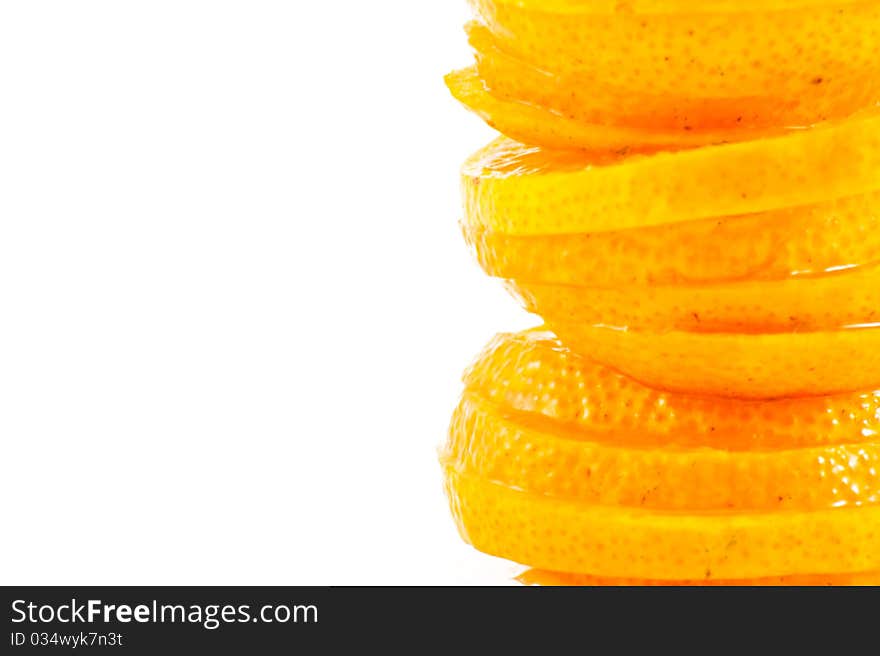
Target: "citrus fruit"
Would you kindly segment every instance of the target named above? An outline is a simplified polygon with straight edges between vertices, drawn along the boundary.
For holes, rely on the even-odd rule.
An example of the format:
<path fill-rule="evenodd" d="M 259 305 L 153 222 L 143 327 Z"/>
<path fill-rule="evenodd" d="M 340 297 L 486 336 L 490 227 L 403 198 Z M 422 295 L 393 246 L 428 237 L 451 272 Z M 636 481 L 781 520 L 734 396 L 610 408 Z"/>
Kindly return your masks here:
<path fill-rule="evenodd" d="M 719 448 L 731 451 L 769 451 L 844 445 L 876 440 L 880 434 L 880 391 L 766 400 L 746 400 L 668 392 L 645 386 L 566 348 L 552 333 L 536 329 L 522 332 L 498 334 L 468 368 L 463 378 L 466 391 L 490 402 L 502 413 L 533 417 L 533 421 L 550 422 L 565 435 L 576 431 L 586 441 L 610 443 L 622 448 L 647 448 L 668 447 L 682 449 Z"/>
<path fill-rule="evenodd" d="M 671 330 L 701 332 L 739 332 L 748 333 L 827 330 L 849 325 L 874 323 L 880 320 L 880 267 L 873 266 L 818 276 L 795 276 L 784 280 L 691 285 L 645 286 L 633 285 L 605 288 L 507 281 L 507 287 L 526 309 L 543 317 L 548 322 L 576 322 L 588 325 L 601 324 L 643 330 Z"/>
<path fill-rule="evenodd" d="M 454 71 L 446 76 L 446 84 L 453 96 L 466 107 L 504 135 L 525 143 L 539 144 L 543 147 L 568 150 L 608 150 L 631 149 L 648 152 L 664 149 L 675 150 L 769 136 L 785 132 L 784 128 L 743 129 L 735 132 L 721 130 L 709 131 L 657 130 L 583 122 L 530 102 L 497 96 L 491 93 L 475 67 Z"/>
<path fill-rule="evenodd" d="M 632 229 L 555 235 L 509 235 L 464 222 L 462 228 L 466 239 L 481 265 L 489 275 L 521 281 L 608 287 L 636 284 L 660 285 L 781 279 L 794 275 L 817 274 L 880 262 L 880 191 L 837 199 L 828 202 L 745 215 L 712 218 Z"/>
<path fill-rule="evenodd" d="M 572 349 L 648 385 L 664 389 L 741 398 L 772 398 L 832 394 L 880 387 L 880 326 L 853 327 L 829 331 L 751 334 L 731 333 L 704 333 L 677 331 L 659 332 L 630 330 L 612 326 L 565 323 L 547 323 L 549 327 Z"/>
<path fill-rule="evenodd" d="M 444 464 L 455 471 L 533 494 L 599 505 L 689 512 L 725 510 L 752 511 L 802 510 L 880 503 L 880 442 L 862 441 L 853 444 L 780 450 L 730 451 L 722 447 L 620 446 L 614 434 L 596 435 L 547 422 L 535 421 L 534 416 L 506 413 L 471 392 L 465 396 L 453 416 L 448 441 L 441 457 Z M 638 424 L 629 430 L 639 432 Z"/>
<path fill-rule="evenodd" d="M 530 235 L 600 232 L 797 207 L 880 190 L 880 116 L 869 116 L 817 129 L 755 141 L 650 155 L 628 155 L 620 153 L 581 153 L 542 150 L 501 137 L 470 157 L 462 169 L 466 224 L 509 234 Z"/>
<path fill-rule="evenodd" d="M 534 586 L 552 586 L 556 587 L 571 586 L 736 586 L 780 587 L 787 586 L 880 586 L 880 571 L 865 573 L 847 574 L 782 576 L 747 579 L 707 580 L 690 580 L 668 581 L 644 579 L 611 578 L 529 569 L 517 577 L 518 581 L 525 585 Z"/>
<path fill-rule="evenodd" d="M 462 537 L 480 551 L 537 568 L 607 577 L 686 580 L 711 579 L 739 579 L 819 573 L 850 573 L 880 570 L 880 505 L 822 510 L 748 513 L 734 512 L 667 512 L 590 504 L 521 491 L 446 467 L 445 482 L 451 509 Z"/>
<path fill-rule="evenodd" d="M 687 131 L 716 130 L 771 126 L 808 126 L 827 119 L 841 118 L 880 100 L 880 48 L 877 37 L 880 26 L 880 3 L 872 1 L 855 2 L 683 4 L 624 2 L 613 3 L 471 0 L 477 20 L 469 29 L 481 77 L 493 95 L 526 103 L 590 124 Z"/>

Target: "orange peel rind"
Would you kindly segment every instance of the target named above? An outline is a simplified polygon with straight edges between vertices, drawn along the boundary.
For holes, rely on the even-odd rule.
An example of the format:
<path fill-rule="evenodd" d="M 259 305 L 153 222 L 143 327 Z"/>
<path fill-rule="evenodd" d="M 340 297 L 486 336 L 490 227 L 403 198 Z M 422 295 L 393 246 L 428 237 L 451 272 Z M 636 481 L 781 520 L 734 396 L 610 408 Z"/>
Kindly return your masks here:
<path fill-rule="evenodd" d="M 850 505 L 865 506 L 880 502 L 880 442 L 861 441 L 856 444 L 767 451 L 728 451 L 723 448 L 627 447 L 614 443 L 615 435 L 593 436 L 549 423 L 540 424 L 528 416 L 507 415 L 473 394 L 467 394 L 454 414 L 442 461 L 453 470 L 529 493 L 597 505 L 694 512 L 723 510 L 752 511 L 810 510 Z"/>
<path fill-rule="evenodd" d="M 727 130 L 732 136 L 742 129 L 785 126 L 806 126 L 847 116 L 880 100 L 879 62 L 875 38 L 880 25 L 880 3 L 868 0 L 860 2 L 767 3 L 746 5 L 731 2 L 706 4 L 626 3 L 609 6 L 561 2 L 541 3 L 500 0 L 472 0 L 477 21 L 469 26 L 470 41 L 475 50 L 481 78 L 495 97 L 526 103 L 589 124 L 656 130 L 699 131 Z"/>
<path fill-rule="evenodd" d="M 512 280 L 505 285 L 528 311 L 539 315 L 549 322 L 574 322 L 590 325 L 603 323 L 638 330 L 650 330 L 655 327 L 686 332 L 768 333 L 820 331 L 850 325 L 880 322 L 880 267 L 875 266 L 820 276 L 798 276 L 783 280 L 696 285 L 632 286 L 604 288 L 528 283 Z"/>
<path fill-rule="evenodd" d="M 487 0 L 499 5 L 510 5 L 527 9 L 535 9 L 551 12 L 567 12 L 605 14 L 622 13 L 692 13 L 727 11 L 738 12 L 754 10 L 777 10 L 843 6 L 865 2 L 865 0 L 703 0 L 696 4 L 691 0 Z"/>
<path fill-rule="evenodd" d="M 567 150 L 609 150 L 632 149 L 644 152 L 675 150 L 728 142 L 746 140 L 751 137 L 764 137 L 785 131 L 776 129 L 744 130 L 736 132 L 718 130 L 714 131 L 652 130 L 584 122 L 529 102 L 496 96 L 486 86 L 474 67 L 453 72 L 446 76 L 446 84 L 454 98 L 502 134 L 524 143 L 539 144 L 543 147 Z"/>
<path fill-rule="evenodd" d="M 816 204 L 745 215 L 713 218 L 648 227 L 592 233 L 516 236 L 490 230 L 464 222 L 462 228 L 465 237 L 480 264 L 489 275 L 526 282 L 566 284 L 607 288 L 628 285 L 670 285 L 783 279 L 793 275 L 814 275 L 865 265 L 880 264 L 880 191 Z"/>
<path fill-rule="evenodd" d="M 496 337 L 465 373 L 465 387 L 440 456 L 449 504 L 462 537 L 479 550 L 531 566 L 522 583 L 558 585 L 868 585 L 880 583 L 880 130 L 880 0 L 469 0 L 476 18 L 466 28 L 476 63 L 445 78 L 454 97 L 504 135 L 471 156 L 462 167 L 463 232 L 485 272 L 501 279 L 527 310 L 543 317 L 547 328 Z"/>
<path fill-rule="evenodd" d="M 576 431 L 589 440 L 615 444 L 623 448 L 647 448 L 668 447 L 686 449 L 713 447 L 736 451 L 759 451 L 844 445 L 877 439 L 880 434 L 880 391 L 769 400 L 746 400 L 668 392 L 648 387 L 569 350 L 551 333 L 539 329 L 496 336 L 466 371 L 463 379 L 466 390 L 494 404 L 502 412 L 553 423 L 568 432 Z"/>
<path fill-rule="evenodd" d="M 533 235 L 586 233 L 661 225 L 713 217 L 739 215 L 819 203 L 880 190 L 880 116 L 869 116 L 830 126 L 762 140 L 645 156 L 609 153 L 588 155 L 528 147 L 501 137 L 469 158 L 462 169 L 466 224 L 512 235 Z"/>
<path fill-rule="evenodd" d="M 750 334 L 685 332 L 681 331 L 657 332 L 629 330 L 611 326 L 562 323 L 547 323 L 549 327 L 572 349 L 650 386 L 668 390 L 738 398 L 759 399 L 833 394 L 880 387 L 880 326 L 854 327 L 830 331 Z"/>
<path fill-rule="evenodd" d="M 880 506 L 801 512 L 729 513 L 671 513 L 591 505 L 516 490 L 445 467 L 445 483 L 450 506 L 462 537 L 480 551 L 541 569 L 610 577 L 680 580 L 742 579 L 809 574 L 821 572 L 840 574 L 880 570 Z"/>
<path fill-rule="evenodd" d="M 844 586 L 848 587 L 880 585 L 880 571 L 850 574 L 778 576 L 748 579 L 737 579 L 715 580 L 711 579 L 668 581 L 645 579 L 614 578 L 530 569 L 515 577 L 519 582 L 528 586 L 567 587 L 575 586 L 584 587 L 630 587 L 675 586 L 680 587 L 729 586 L 768 587 L 806 586 L 812 587 L 829 586 Z"/>

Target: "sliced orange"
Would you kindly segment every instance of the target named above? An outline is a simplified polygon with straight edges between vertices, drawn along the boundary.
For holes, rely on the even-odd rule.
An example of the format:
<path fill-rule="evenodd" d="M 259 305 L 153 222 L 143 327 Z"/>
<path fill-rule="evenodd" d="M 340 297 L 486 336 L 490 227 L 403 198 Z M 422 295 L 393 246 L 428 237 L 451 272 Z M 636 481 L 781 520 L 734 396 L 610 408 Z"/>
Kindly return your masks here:
<path fill-rule="evenodd" d="M 536 67 L 511 55 L 498 47 L 492 33 L 479 23 L 470 23 L 467 28 L 470 43 L 475 51 L 477 64 L 466 78 L 462 73 L 447 82 L 454 97 L 504 134 L 525 143 L 543 146 L 595 150 L 630 147 L 638 149 L 662 146 L 675 149 L 718 143 L 742 141 L 778 134 L 794 127 L 804 127 L 805 123 L 789 125 L 785 120 L 756 126 L 744 124 L 744 117 L 756 112 L 756 106 L 769 101 L 747 97 L 738 108 L 726 99 L 689 99 L 687 125 L 676 119 L 663 119 L 670 111 L 669 96 L 649 94 L 635 88 L 624 92 L 587 74 L 570 73 L 563 76 Z M 650 116 L 655 122 L 631 120 L 635 116 Z M 613 98 L 617 112 L 609 116 L 609 104 Z M 718 120 L 736 113 L 736 119 Z"/>
<path fill-rule="evenodd" d="M 516 415 L 531 415 L 555 423 L 564 433 L 577 432 L 589 441 L 611 442 L 622 448 L 650 448 L 665 447 L 687 449 L 714 446 L 732 451 L 792 449 L 850 444 L 875 440 L 880 434 L 880 391 L 760 401 L 665 392 L 644 385 L 568 350 L 550 332 L 534 330 L 496 336 L 468 369 L 463 379 L 467 390 Z"/>
<path fill-rule="evenodd" d="M 880 326 L 854 327 L 836 331 L 748 334 L 638 331 L 603 325 L 588 325 L 556 322 L 547 324 L 570 348 L 648 385 L 670 390 L 744 398 L 772 398 L 830 394 L 880 387 Z"/>
<path fill-rule="evenodd" d="M 803 512 L 719 513 L 684 514 L 590 505 L 522 492 L 448 468 L 444 468 L 447 495 L 462 538 L 481 551 L 540 569 L 587 574 L 595 576 L 670 580 L 743 579 L 819 573 L 842 574 L 880 570 L 880 505 Z"/>
<path fill-rule="evenodd" d="M 583 3 L 521 3 L 504 0 L 471 0 L 483 28 L 470 36 L 480 63 L 480 72 L 493 94 L 540 106 L 589 123 L 656 129 L 700 130 L 787 125 L 802 126 L 833 118 L 841 118 L 880 100 L 880 59 L 876 36 L 880 27 L 880 2 L 816 3 L 808 6 L 756 5 L 749 7 L 661 7 L 636 9 L 625 3 L 605 12 Z"/>
<path fill-rule="evenodd" d="M 597 232 L 658 225 L 711 217 L 736 215 L 807 205 L 880 190 L 880 116 L 870 116 L 782 137 L 654 155 L 590 154 L 530 148 L 503 137 L 468 158 L 462 170 L 466 224 L 514 235 L 531 235 Z"/>
<path fill-rule="evenodd" d="M 475 67 L 452 72 L 446 76 L 446 83 L 453 96 L 492 127 L 507 136 L 528 144 L 538 144 L 544 147 L 560 149 L 603 150 L 631 149 L 648 152 L 663 149 L 673 150 L 763 137 L 785 131 L 780 129 L 751 129 L 715 131 L 656 130 L 591 123 L 568 117 L 535 103 L 517 99 L 500 97 L 490 92 Z"/>
<path fill-rule="evenodd" d="M 795 274 L 816 274 L 880 262 L 880 193 L 875 192 L 823 203 L 748 215 L 714 218 L 626 230 L 558 235 L 514 236 L 463 223 L 464 235 L 481 265 L 489 275 L 529 282 L 559 283 L 599 287 L 613 287 L 632 284 L 654 284 L 659 285 L 780 279 Z"/>
<path fill-rule="evenodd" d="M 526 309 L 543 317 L 548 322 L 576 322 L 591 325 L 600 323 L 643 330 L 674 330 L 700 332 L 768 332 L 828 330 L 847 325 L 880 322 L 880 267 L 875 266 L 814 277 L 797 276 L 785 280 L 697 285 L 629 286 L 607 289 L 507 281 L 507 287 Z"/>
<path fill-rule="evenodd" d="M 867 0 L 701 0 L 697 5 L 691 0 L 491 0 L 498 5 L 509 5 L 529 9 L 536 9 L 563 13 L 567 12 L 601 14 L 633 12 L 643 14 L 661 14 L 724 12 L 735 12 L 763 10 L 801 9 L 815 7 L 836 7 L 862 3 Z"/>
<path fill-rule="evenodd" d="M 598 586 L 739 586 L 779 587 L 784 586 L 880 586 L 880 571 L 854 574 L 834 574 L 830 575 L 810 574 L 747 579 L 667 581 L 643 579 L 605 578 L 582 574 L 575 574 L 529 569 L 517 577 L 518 581 L 527 586 L 549 586 L 556 587 L 579 586 L 593 587 Z"/>
<path fill-rule="evenodd" d="M 880 502 L 880 442 L 775 451 L 728 451 L 723 448 L 624 447 L 617 444 L 614 435 L 596 436 L 549 422 L 535 421 L 534 415 L 511 415 L 471 393 L 466 395 L 453 416 L 448 441 L 440 459 L 457 472 L 502 484 L 508 488 L 591 504 L 681 511 L 822 509 L 847 505 L 866 505 Z"/>

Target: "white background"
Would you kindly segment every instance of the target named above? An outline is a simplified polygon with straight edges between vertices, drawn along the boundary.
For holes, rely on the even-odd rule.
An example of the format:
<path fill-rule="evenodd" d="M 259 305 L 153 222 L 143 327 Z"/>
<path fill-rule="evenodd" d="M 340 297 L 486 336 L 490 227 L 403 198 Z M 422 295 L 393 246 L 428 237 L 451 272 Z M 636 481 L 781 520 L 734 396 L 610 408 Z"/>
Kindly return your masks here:
<path fill-rule="evenodd" d="M 462 26 L 468 15 L 464 0 L 396 1 L 6 0 L 0 11 L 0 584 L 402 584 L 505 583 L 517 568 L 478 554 L 460 542 L 446 508 L 435 457 L 459 390 L 459 373 L 494 332 L 533 325 L 497 283 L 479 273 L 459 235 L 458 166 L 493 133 L 448 97 L 441 75 L 470 61 Z"/>

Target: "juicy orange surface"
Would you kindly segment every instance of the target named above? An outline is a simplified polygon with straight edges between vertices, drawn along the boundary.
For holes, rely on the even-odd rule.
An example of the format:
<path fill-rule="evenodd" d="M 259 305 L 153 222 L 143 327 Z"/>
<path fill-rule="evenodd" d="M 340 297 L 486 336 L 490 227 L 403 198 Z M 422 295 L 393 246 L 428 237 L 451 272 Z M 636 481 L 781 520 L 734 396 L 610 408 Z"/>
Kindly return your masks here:
<path fill-rule="evenodd" d="M 591 504 L 676 511 L 752 510 L 757 511 L 824 508 L 873 504 L 880 501 L 880 442 L 860 441 L 854 444 L 768 451 L 729 451 L 723 448 L 623 447 L 615 443 L 613 435 L 597 436 L 546 423 L 535 422 L 528 416 L 505 415 L 480 398 L 468 394 L 456 410 L 442 460 L 451 469 L 513 489 Z"/>
<path fill-rule="evenodd" d="M 500 138 L 468 158 L 462 172 L 466 224 L 508 234 L 535 235 L 600 232 L 797 207 L 880 190 L 880 116 L 870 116 L 807 131 L 756 141 L 650 155 L 548 151 Z"/>
<path fill-rule="evenodd" d="M 700 0 L 699 4 L 691 0 L 495 0 L 498 5 L 512 5 L 529 9 L 539 9 L 561 13 L 570 12 L 578 13 L 609 14 L 617 12 L 634 12 L 650 14 L 725 12 L 736 12 L 760 10 L 800 9 L 814 7 L 838 7 L 866 2 L 863 0 Z"/>
<path fill-rule="evenodd" d="M 596 505 L 526 492 L 446 467 L 445 480 L 451 508 L 462 537 L 480 551 L 538 568 L 607 577 L 685 580 L 708 579 L 737 579 L 804 574 L 865 572 L 880 569 L 880 505 L 812 511 L 685 513 Z"/>
<path fill-rule="evenodd" d="M 560 585 L 852 585 L 880 583 L 880 148 L 880 0 L 469 0 L 476 18 L 466 28 L 476 65 L 447 75 L 447 86 L 459 101 L 505 135 L 471 156 L 462 168 L 463 233 L 485 272 L 500 278 L 527 310 L 543 318 L 547 328 L 496 337 L 464 375 L 465 388 L 440 455 L 449 502 L 461 536 L 479 550 L 531 566 L 523 583 Z"/>
<path fill-rule="evenodd" d="M 800 276 L 784 280 L 694 285 L 602 288 L 527 283 L 509 280 L 507 286 L 528 311 L 536 313 L 549 322 L 576 322 L 588 325 L 601 324 L 645 330 L 660 329 L 700 332 L 741 332 L 746 333 L 829 330 L 849 325 L 873 323 L 880 320 L 880 266 L 814 277 Z"/>
<path fill-rule="evenodd" d="M 504 411 L 556 424 L 566 433 L 577 431 L 588 441 L 596 441 L 628 448 L 672 447 L 682 449 L 709 447 L 738 451 L 768 451 L 852 444 L 880 437 L 880 391 L 771 400 L 745 400 L 667 392 L 641 384 L 566 348 L 552 333 L 537 329 L 518 333 L 497 335 L 464 373 L 465 388 Z"/>
<path fill-rule="evenodd" d="M 542 569 L 587 574 L 593 577 L 685 581 L 766 579 L 824 572 L 827 577 L 880 570 L 880 509 L 877 428 L 880 423 L 880 393 L 866 393 L 769 401 L 751 401 L 666 393 L 643 386 L 571 352 L 549 333 L 537 331 L 498 336 L 465 373 L 466 392 L 451 425 L 449 439 L 441 455 L 450 503 L 462 536 L 480 550 Z"/>
<path fill-rule="evenodd" d="M 614 326 L 548 322 L 548 326 L 571 348 L 646 384 L 664 389 L 743 398 L 769 398 L 827 394 L 880 387 L 880 326 L 860 327 L 829 331 L 754 334 L 685 332 L 681 331 L 655 332 L 620 329 Z"/>
<path fill-rule="evenodd" d="M 825 119 L 845 116 L 880 99 L 880 49 L 876 36 L 880 27 L 880 2 L 789 4 L 718 5 L 638 6 L 627 3 L 602 9 L 586 3 L 543 3 L 502 0 L 471 0 L 480 25 L 470 29 L 481 77 L 494 95 L 538 106 L 585 123 L 689 131 L 724 128 L 731 131 L 752 126 L 807 126 Z"/>
<path fill-rule="evenodd" d="M 735 132 L 728 130 L 687 131 L 671 129 L 659 130 L 592 123 L 577 120 L 531 102 L 498 96 L 491 93 L 474 67 L 450 73 L 446 78 L 447 86 L 454 97 L 488 124 L 503 134 L 526 143 L 539 144 L 543 147 L 572 150 L 612 150 L 636 148 L 641 151 L 668 149 L 673 150 L 764 137 L 785 132 L 784 128 L 743 129 Z"/>
<path fill-rule="evenodd" d="M 874 437 L 878 419 L 875 394 L 856 394 L 833 398 L 758 403 L 658 393 L 566 351 L 553 337 L 534 331 L 497 337 L 466 374 L 466 392 L 453 417 L 442 461 L 454 470 L 520 490 L 595 504 L 675 510 L 759 510 L 802 509 L 872 504 L 879 501 L 880 443 Z"/>
<path fill-rule="evenodd" d="M 525 585 L 562 587 L 575 586 L 731 586 L 768 587 L 799 586 L 880 586 L 880 571 L 875 572 L 852 574 L 783 576 L 762 578 L 715 580 L 714 579 L 669 581 L 642 579 L 610 578 L 530 569 L 518 576 L 517 580 Z"/>
<path fill-rule="evenodd" d="M 864 195 L 841 198 L 828 202 L 754 214 L 713 218 L 633 229 L 554 235 L 516 236 L 490 230 L 465 222 L 462 227 L 466 239 L 481 265 L 489 275 L 526 282 L 560 283 L 604 288 L 635 284 L 660 285 L 781 279 L 796 274 L 819 274 L 855 266 L 880 263 L 880 191 Z"/>

